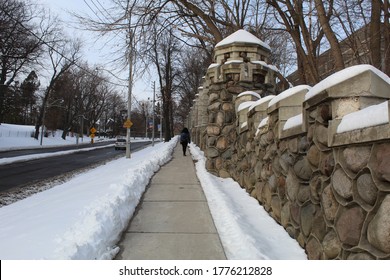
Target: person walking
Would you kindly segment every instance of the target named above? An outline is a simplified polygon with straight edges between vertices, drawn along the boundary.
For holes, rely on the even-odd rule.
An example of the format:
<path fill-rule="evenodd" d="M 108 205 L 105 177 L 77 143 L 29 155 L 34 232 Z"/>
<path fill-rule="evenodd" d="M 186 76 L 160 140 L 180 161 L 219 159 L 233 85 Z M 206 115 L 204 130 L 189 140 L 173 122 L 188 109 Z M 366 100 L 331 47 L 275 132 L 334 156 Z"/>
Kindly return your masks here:
<path fill-rule="evenodd" d="M 180 143 L 182 146 L 183 152 L 183 156 L 186 156 L 186 150 L 189 143 L 191 143 L 189 130 L 185 127 L 181 132 L 180 137 Z"/>

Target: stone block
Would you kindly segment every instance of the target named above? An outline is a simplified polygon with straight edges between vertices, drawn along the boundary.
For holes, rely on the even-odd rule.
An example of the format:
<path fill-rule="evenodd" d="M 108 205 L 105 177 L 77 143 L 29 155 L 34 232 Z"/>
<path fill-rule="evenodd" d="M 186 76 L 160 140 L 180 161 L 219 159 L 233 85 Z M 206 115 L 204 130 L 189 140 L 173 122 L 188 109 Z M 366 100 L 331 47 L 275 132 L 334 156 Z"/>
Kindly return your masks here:
<path fill-rule="evenodd" d="M 343 160 L 345 163 L 345 167 L 352 171 L 352 172 L 357 173 L 364 168 L 367 164 L 369 160 L 371 153 L 371 147 L 365 146 L 352 146 L 354 147 L 349 147 L 343 150 L 342 154 L 343 156 Z"/>
<path fill-rule="evenodd" d="M 366 203 L 370 205 L 374 205 L 376 201 L 378 192 L 378 190 L 376 186 L 370 173 L 365 173 L 360 175 L 357 179 L 356 184 L 356 188 L 360 198 Z"/>
<path fill-rule="evenodd" d="M 372 169 L 375 173 L 375 174 L 381 181 L 390 182 L 390 143 L 387 143 L 376 146 L 374 153 L 374 156 L 370 164 L 373 168 Z"/>
<path fill-rule="evenodd" d="M 336 233 L 332 230 L 333 231 L 330 231 L 326 234 L 322 243 L 324 249 L 324 253 L 325 253 L 327 259 L 334 259 L 340 254 L 341 250 L 341 244 L 339 239 L 338 238 Z"/>
<path fill-rule="evenodd" d="M 348 175 L 344 172 L 342 168 L 337 168 L 332 177 L 332 186 L 336 193 L 346 200 L 350 200 L 352 198 L 353 192 L 353 188 L 352 190 L 353 184 L 352 179 L 348 177 Z"/>
<path fill-rule="evenodd" d="M 361 235 L 364 221 L 365 217 L 365 214 L 362 208 L 358 207 L 352 207 L 344 210 L 338 218 L 335 224 L 335 227 L 341 242 L 347 245 L 354 246 L 358 245 L 360 240 Z"/>
<path fill-rule="evenodd" d="M 315 206 L 313 204 L 309 204 L 301 208 L 301 218 L 300 216 L 301 222 L 301 229 L 303 234 L 307 237 L 310 235 L 312 228 L 316 210 Z"/>
<path fill-rule="evenodd" d="M 329 185 L 324 188 L 322 195 L 321 193 L 321 201 L 324 213 L 327 220 L 332 221 L 336 218 L 336 216 L 339 205 L 333 194 L 332 189 L 330 185 Z"/>
<path fill-rule="evenodd" d="M 309 163 L 307 158 L 306 157 L 296 162 L 293 168 L 296 175 L 301 179 L 307 181 L 311 178 L 312 172 L 312 170 Z"/>
<path fill-rule="evenodd" d="M 368 226 L 367 234 L 368 240 L 373 246 L 382 251 L 388 254 L 390 253 L 390 214 L 389 216 L 390 210 L 390 193 L 384 199 L 379 208 L 376 214 Z"/>
<path fill-rule="evenodd" d="M 306 246 L 306 250 L 308 255 L 308 259 L 313 260 L 318 260 L 323 258 L 323 249 L 321 244 L 318 240 L 314 238 L 310 238 Z"/>
<path fill-rule="evenodd" d="M 217 126 L 210 126 L 210 124 L 207 128 L 207 134 L 210 136 L 216 136 L 220 135 L 221 131 L 221 128 Z"/>

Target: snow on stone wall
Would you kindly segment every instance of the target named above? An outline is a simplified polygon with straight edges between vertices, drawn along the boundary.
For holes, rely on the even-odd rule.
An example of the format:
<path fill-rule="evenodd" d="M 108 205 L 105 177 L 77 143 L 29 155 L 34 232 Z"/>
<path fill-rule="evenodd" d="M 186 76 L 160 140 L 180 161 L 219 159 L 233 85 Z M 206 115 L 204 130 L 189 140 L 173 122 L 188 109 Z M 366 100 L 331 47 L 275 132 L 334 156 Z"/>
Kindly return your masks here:
<path fill-rule="evenodd" d="M 238 80 L 233 83 L 222 79 L 212 80 L 206 78 L 203 93 L 209 97 L 203 112 L 207 112 L 209 122 L 201 128 L 193 122 L 192 129 L 200 136 L 197 143 L 204 150 L 207 157 L 206 167 L 211 172 L 221 177 L 231 177 L 260 202 L 269 213 L 306 251 L 310 259 L 390 259 L 390 219 L 388 214 L 390 207 L 390 132 L 389 115 L 390 83 L 388 77 L 369 66 L 363 65 L 344 70 L 348 77 L 340 78 L 340 72 L 333 75 L 337 82 L 327 81 L 328 87 L 323 84 L 314 87 L 302 86 L 291 89 L 274 97 L 259 97 L 255 94 L 239 94 L 251 90 L 260 91 Z M 238 75 L 242 68 L 237 67 Z"/>

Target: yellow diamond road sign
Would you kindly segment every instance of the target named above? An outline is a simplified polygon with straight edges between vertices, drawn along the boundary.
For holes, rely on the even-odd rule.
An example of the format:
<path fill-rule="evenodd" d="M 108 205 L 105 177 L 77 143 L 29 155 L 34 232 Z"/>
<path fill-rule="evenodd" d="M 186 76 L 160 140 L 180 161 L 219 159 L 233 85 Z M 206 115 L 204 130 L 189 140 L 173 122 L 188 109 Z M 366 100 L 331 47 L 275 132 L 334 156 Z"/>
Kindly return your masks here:
<path fill-rule="evenodd" d="M 128 128 L 129 128 L 134 124 L 129 120 L 131 119 L 127 119 L 124 124 L 123 127 Z"/>
<path fill-rule="evenodd" d="M 97 132 L 97 131 L 93 126 L 90 130 L 91 134 L 93 134 Z"/>

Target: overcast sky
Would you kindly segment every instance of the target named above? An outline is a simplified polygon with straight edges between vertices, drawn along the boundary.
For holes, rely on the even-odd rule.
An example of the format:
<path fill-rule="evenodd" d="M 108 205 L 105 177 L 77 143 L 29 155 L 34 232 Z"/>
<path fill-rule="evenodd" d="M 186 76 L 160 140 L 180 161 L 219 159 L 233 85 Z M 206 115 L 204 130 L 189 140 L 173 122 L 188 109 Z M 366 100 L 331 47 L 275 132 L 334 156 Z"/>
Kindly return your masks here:
<path fill-rule="evenodd" d="M 96 41 L 98 34 L 72 28 L 72 24 L 70 24 L 76 20 L 70 15 L 70 12 L 81 14 L 92 14 L 91 10 L 88 5 L 92 8 L 94 8 L 92 0 L 67 0 L 63 1 L 57 0 L 37 0 L 37 3 L 41 3 L 45 7 L 49 8 L 53 14 L 58 15 L 63 22 L 67 30 L 67 34 L 71 37 L 80 38 L 84 41 L 83 54 L 85 54 L 84 60 L 88 61 L 90 66 L 96 64 L 102 69 L 106 69 L 117 74 L 116 69 L 108 64 L 113 57 L 112 51 L 115 50 L 115 45 L 112 44 L 113 41 L 108 38 L 109 37 Z M 145 100 L 149 97 L 152 98 L 152 83 L 153 81 L 147 74 L 136 80 L 134 85 L 133 92 L 137 100 Z M 128 67 L 126 67 L 118 76 L 124 79 L 128 79 Z M 100 4 L 106 7 L 110 1 L 104 0 L 99 0 Z M 125 96 L 127 92 L 127 88 L 118 88 Z M 116 81 L 113 77 L 113 82 L 117 82 L 126 86 L 127 86 L 127 83 L 123 81 Z M 107 76 L 111 75 L 106 71 Z"/>

